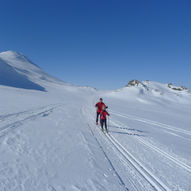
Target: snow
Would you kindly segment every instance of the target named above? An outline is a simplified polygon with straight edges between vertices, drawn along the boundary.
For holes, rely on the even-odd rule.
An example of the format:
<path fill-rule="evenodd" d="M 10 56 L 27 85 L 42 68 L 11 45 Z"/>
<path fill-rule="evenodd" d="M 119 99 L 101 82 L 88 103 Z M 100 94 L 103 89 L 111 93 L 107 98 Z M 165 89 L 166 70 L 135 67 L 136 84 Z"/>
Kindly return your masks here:
<path fill-rule="evenodd" d="M 5 52 L 0 53 L 0 76 L 1 76 L 0 80 L 0 84 L 15 87 L 29 89 L 33 89 L 38 90 L 45 91 L 47 82 L 58 83 L 56 84 L 61 84 L 63 85 L 65 83 L 47 74 L 40 69 L 37 65 L 33 64 L 30 60 L 20 53 L 19 53 L 12 51 L 7 51 Z"/>
<path fill-rule="evenodd" d="M 189 90 L 177 91 L 169 88 L 167 84 L 156 82 L 146 81 L 142 82 L 145 86 L 137 86 L 127 87 L 113 91 L 102 91 L 89 87 L 79 87 L 66 84 L 44 73 L 40 68 L 28 61 L 27 57 L 9 50 L 5 53 L 1 53 L 0 74 L 4 65 L 16 71 L 18 75 L 25 75 L 25 78 L 45 88 L 45 91 L 0 85 L 0 191 L 35 191 L 39 190 L 52 191 L 123 191 L 131 190 L 145 191 L 162 190 L 187 191 L 191 190 L 191 151 L 190 147 L 191 137 L 191 95 Z M 99 100 L 100 96 L 109 107 L 108 111 L 111 115 L 108 121 L 109 129 L 108 135 L 100 131 L 100 127 L 95 125 L 95 103 Z M 27 71 L 25 74 L 17 68 Z M 42 76 L 47 77 L 42 80 Z"/>

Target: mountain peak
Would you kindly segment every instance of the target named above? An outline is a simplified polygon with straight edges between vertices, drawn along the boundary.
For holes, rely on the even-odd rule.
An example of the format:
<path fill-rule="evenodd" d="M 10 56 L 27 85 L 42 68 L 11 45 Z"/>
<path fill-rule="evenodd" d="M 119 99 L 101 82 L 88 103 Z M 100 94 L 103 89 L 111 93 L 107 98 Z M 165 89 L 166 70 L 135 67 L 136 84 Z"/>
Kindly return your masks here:
<path fill-rule="evenodd" d="M 0 55 L 3 56 L 14 56 L 15 57 L 20 56 L 24 56 L 24 55 L 18 52 L 11 50 L 7 50 L 9 51 L 0 52 Z"/>
<path fill-rule="evenodd" d="M 11 50 L 7 50 L 9 51 L 1 52 L 0 54 L 0 58 L 4 60 L 9 62 L 9 64 L 13 63 L 15 67 L 20 63 L 24 62 L 25 64 L 27 63 L 36 67 L 39 68 L 39 66 L 38 66 L 32 62 L 25 56 L 22 53 Z"/>
<path fill-rule="evenodd" d="M 148 90 L 148 87 L 143 83 L 139 81 L 134 79 L 134 80 L 129 81 L 129 82 L 126 86 L 126 87 L 130 87 L 137 86 L 143 87 Z"/>
<path fill-rule="evenodd" d="M 0 80 L 0 84 L 3 85 L 11 86 L 16 87 L 28 89 L 35 89 L 44 91 L 45 90 L 44 85 L 47 84 L 47 85 L 51 83 L 64 83 L 59 80 L 49 75 L 42 70 L 35 64 L 22 54 L 18 52 L 11 50 L 3 52 L 0 53 L 0 76 L 1 76 Z"/>

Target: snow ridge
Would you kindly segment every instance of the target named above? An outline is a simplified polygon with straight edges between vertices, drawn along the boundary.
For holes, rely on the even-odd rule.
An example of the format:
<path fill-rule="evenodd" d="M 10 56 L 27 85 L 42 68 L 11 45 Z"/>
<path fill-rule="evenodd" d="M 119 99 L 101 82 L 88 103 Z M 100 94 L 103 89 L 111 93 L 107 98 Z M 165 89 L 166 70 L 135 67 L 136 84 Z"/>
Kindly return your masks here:
<path fill-rule="evenodd" d="M 63 84 L 65 83 L 47 74 L 41 70 L 38 66 L 33 63 L 26 57 L 23 54 L 12 51 L 8 51 L 0 53 L 0 84 L 3 85 L 15 87 L 19 88 L 30 89 L 45 91 L 47 85 L 51 83 L 60 84 L 64 85 Z"/>

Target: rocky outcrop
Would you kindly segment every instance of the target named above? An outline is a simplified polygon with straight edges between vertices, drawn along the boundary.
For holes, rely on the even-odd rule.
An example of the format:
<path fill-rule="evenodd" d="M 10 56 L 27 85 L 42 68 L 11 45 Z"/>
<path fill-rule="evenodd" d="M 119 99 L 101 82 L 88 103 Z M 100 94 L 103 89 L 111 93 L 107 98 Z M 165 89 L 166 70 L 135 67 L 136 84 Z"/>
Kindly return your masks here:
<path fill-rule="evenodd" d="M 175 86 L 171 83 L 169 83 L 168 86 L 170 89 L 177 91 L 184 91 L 189 89 L 183 86 L 177 87 L 179 86 Z"/>
<path fill-rule="evenodd" d="M 142 87 L 146 89 L 147 91 L 148 89 L 148 87 L 144 84 L 141 82 L 137 80 L 133 80 L 129 81 L 129 83 L 125 86 L 128 87 L 134 87 L 132 86 Z"/>
<path fill-rule="evenodd" d="M 175 86 L 171 83 L 169 83 L 168 86 L 170 89 L 177 91 L 186 91 L 184 90 L 189 91 L 189 89 L 184 86 Z"/>
<path fill-rule="evenodd" d="M 129 82 L 126 86 L 126 87 L 137 86 L 140 84 L 141 84 L 141 82 L 137 80 L 133 80 L 129 81 Z"/>

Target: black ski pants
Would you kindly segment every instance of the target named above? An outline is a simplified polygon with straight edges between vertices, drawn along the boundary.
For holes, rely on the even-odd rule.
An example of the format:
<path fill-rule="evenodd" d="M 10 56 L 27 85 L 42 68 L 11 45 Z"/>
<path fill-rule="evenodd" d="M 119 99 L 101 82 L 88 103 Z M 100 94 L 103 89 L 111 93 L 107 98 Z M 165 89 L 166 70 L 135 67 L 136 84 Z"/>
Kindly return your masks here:
<path fill-rule="evenodd" d="M 98 119 L 100 114 L 101 113 L 97 112 L 96 122 L 98 122 Z"/>
<path fill-rule="evenodd" d="M 106 119 L 102 119 L 100 120 L 101 126 L 102 130 L 103 129 L 103 125 L 105 125 L 105 129 L 107 130 L 107 120 Z"/>

